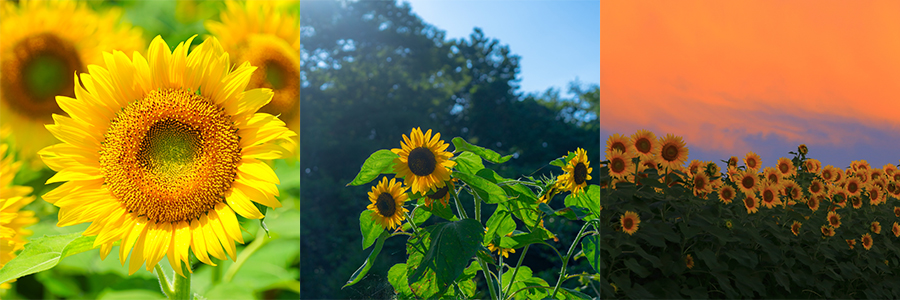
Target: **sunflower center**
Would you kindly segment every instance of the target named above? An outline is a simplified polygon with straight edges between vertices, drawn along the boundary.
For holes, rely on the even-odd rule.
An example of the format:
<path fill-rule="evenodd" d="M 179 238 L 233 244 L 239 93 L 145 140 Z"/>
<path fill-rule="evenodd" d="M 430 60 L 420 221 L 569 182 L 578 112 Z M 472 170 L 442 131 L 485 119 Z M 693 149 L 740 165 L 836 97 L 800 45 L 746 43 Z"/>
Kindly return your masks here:
<path fill-rule="evenodd" d="M 663 149 L 662 154 L 662 158 L 666 160 L 671 162 L 676 160 L 679 152 L 677 147 L 673 145 L 666 145 Z"/>
<path fill-rule="evenodd" d="M 626 148 L 624 144 L 620 142 L 619 142 L 612 144 L 612 149 L 614 150 L 618 150 L 624 153 L 626 152 Z"/>
<path fill-rule="evenodd" d="M 584 163 L 580 162 L 574 167 L 573 178 L 576 185 L 580 185 L 584 183 L 586 181 L 587 173 L 587 169 Z"/>
<path fill-rule="evenodd" d="M 744 199 L 745 205 L 749 208 L 753 208 L 755 205 L 755 203 L 751 197 L 747 197 Z"/>
<path fill-rule="evenodd" d="M 436 191 L 430 195 L 427 196 L 431 199 L 438 200 L 444 198 L 447 194 L 449 190 L 449 185 L 445 185 L 444 187 L 440 188 Z"/>
<path fill-rule="evenodd" d="M 789 169 L 789 166 L 787 164 L 783 163 L 779 165 L 779 168 L 782 173 L 788 173 Z"/>
<path fill-rule="evenodd" d="M 7 102 L 12 109 L 35 118 L 48 119 L 52 113 L 63 114 L 62 110 L 58 107 L 55 101 L 55 96 L 60 95 L 74 97 L 74 82 L 71 76 L 77 72 L 83 72 L 84 68 L 77 51 L 72 44 L 50 33 L 41 33 L 23 39 L 12 47 L 11 55 L 4 57 L 0 79 L 0 85 L 5 92 L 3 100 Z"/>
<path fill-rule="evenodd" d="M 149 93 L 145 98 L 133 101 L 121 110 L 110 123 L 100 150 L 100 162 L 106 185 L 114 196 L 125 204 L 128 210 L 156 222 L 190 221 L 213 209 L 216 204 L 223 201 L 229 192 L 241 159 L 239 138 L 230 116 L 226 115 L 224 110 L 203 97 L 181 89 L 159 89 Z"/>
<path fill-rule="evenodd" d="M 646 138 L 642 138 L 637 141 L 635 145 L 638 150 L 639 151 L 643 153 L 649 153 L 651 149 L 651 143 Z"/>
<path fill-rule="evenodd" d="M 764 200 L 768 203 L 770 203 L 774 201 L 774 194 L 771 190 L 768 190 L 764 191 Z"/>
<path fill-rule="evenodd" d="M 733 196 L 733 194 L 731 190 L 725 189 L 726 190 L 722 190 L 722 194 L 723 198 L 727 199 L 731 199 Z"/>
<path fill-rule="evenodd" d="M 626 218 L 624 221 L 624 227 L 626 230 L 630 230 L 633 226 L 634 223 L 632 219 L 630 218 Z"/>
<path fill-rule="evenodd" d="M 612 171 L 616 173 L 620 173 L 624 171 L 625 169 L 625 162 L 620 158 L 614 158 L 611 163 Z"/>
<path fill-rule="evenodd" d="M 380 214 L 385 217 L 391 217 L 395 214 L 396 210 L 396 203 L 393 197 L 390 193 L 381 193 L 376 200 L 376 206 Z"/>
<path fill-rule="evenodd" d="M 749 189 L 753 187 L 754 185 L 754 179 L 751 177 L 747 176 L 742 179 L 742 186 L 747 189 Z"/>
<path fill-rule="evenodd" d="M 418 176 L 426 176 L 432 174 L 436 166 L 436 158 L 433 152 L 429 149 L 425 147 L 419 147 L 410 151 L 408 158 L 408 167 L 412 173 Z"/>

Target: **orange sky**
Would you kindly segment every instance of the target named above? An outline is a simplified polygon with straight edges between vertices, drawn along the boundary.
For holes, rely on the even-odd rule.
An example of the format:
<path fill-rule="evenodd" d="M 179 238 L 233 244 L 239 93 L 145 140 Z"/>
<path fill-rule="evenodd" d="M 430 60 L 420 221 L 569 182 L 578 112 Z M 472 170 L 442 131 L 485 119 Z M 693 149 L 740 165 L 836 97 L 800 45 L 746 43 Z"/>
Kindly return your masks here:
<path fill-rule="evenodd" d="M 784 141 L 817 145 L 839 145 L 850 142 L 866 143 L 878 138 L 847 127 L 847 123 L 884 132 L 900 132 L 900 1 L 605 1 L 601 1 L 601 102 L 600 123 L 605 131 L 629 135 L 642 128 L 651 130 L 659 136 L 668 133 L 683 136 L 690 146 L 713 148 L 740 156 L 756 147 L 747 144 L 746 136 L 776 137 Z"/>

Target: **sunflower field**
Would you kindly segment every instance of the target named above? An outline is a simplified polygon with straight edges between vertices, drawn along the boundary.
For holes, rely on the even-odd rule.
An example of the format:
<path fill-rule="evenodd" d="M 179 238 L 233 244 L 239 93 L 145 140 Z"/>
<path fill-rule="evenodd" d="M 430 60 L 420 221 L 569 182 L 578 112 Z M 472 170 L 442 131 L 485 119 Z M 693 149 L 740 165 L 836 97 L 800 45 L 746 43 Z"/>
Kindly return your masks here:
<path fill-rule="evenodd" d="M 393 297 L 404 299 L 462 298 L 519 299 L 586 299 L 600 296 L 597 281 L 599 266 L 599 186 L 590 184 L 592 168 L 585 150 L 580 148 L 550 163 L 564 171 L 558 177 L 536 179 L 532 177 L 504 178 L 485 166 L 484 162 L 502 164 L 512 159 L 511 155 L 503 156 L 492 150 L 471 144 L 459 137 L 451 139 L 455 150 L 451 153 L 439 134 L 414 128 L 408 136 L 404 134 L 401 148 L 385 149 L 373 153 L 364 163 L 355 179 L 348 186 L 364 185 L 384 174 L 394 174 L 392 179 L 383 176 L 368 194 L 369 204 L 359 217 L 359 228 L 363 236 L 362 249 L 373 247 L 368 258 L 349 278 L 345 287 L 354 285 L 364 277 L 378 258 L 386 239 L 397 237 L 405 238 L 406 262 L 394 264 L 386 275 L 394 291 Z M 545 247 L 556 250 L 547 241 L 559 241 L 558 237 L 544 226 L 544 219 L 559 216 L 580 224 L 580 230 L 573 238 L 566 253 L 556 253 L 562 263 L 554 284 L 535 276 L 531 268 L 522 263 L 531 247 Z M 573 272 L 568 262 L 579 259 L 593 268 L 589 271 Z M 550 206 L 553 197 L 561 193 L 566 194 L 563 207 L 554 208 Z M 517 260 L 504 260 L 517 251 L 522 253 Z M 461 201 L 472 202 L 474 210 L 468 211 Z"/>
<path fill-rule="evenodd" d="M 608 138 L 599 177 L 601 202 L 599 272 L 603 297 L 622 298 L 781 298 L 791 299 L 862 298 L 884 299 L 900 298 L 898 266 L 900 262 L 900 172 L 897 165 L 871 166 L 865 160 L 853 161 L 848 167 L 824 166 L 810 155 L 811 149 L 801 144 L 790 158 L 781 158 L 771 167 L 765 167 L 757 154 L 750 152 L 741 159 L 734 155 L 720 164 L 709 161 L 687 161 L 689 150 L 680 137 L 669 135 L 658 138 L 651 132 L 642 130 L 630 136 L 615 134 Z"/>
<path fill-rule="evenodd" d="M 294 299 L 300 297 L 299 124 L 299 1 L 20 1 L 0 2 L 0 180 L 0 299 Z"/>

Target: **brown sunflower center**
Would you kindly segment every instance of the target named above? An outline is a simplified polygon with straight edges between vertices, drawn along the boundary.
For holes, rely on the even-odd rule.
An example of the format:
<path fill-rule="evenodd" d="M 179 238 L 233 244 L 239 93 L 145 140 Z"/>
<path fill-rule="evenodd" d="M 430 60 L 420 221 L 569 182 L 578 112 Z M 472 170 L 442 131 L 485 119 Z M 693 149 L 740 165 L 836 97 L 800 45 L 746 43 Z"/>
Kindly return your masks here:
<path fill-rule="evenodd" d="M 651 144 L 649 140 L 645 138 L 641 138 L 635 144 L 638 151 L 644 153 L 649 153 L 651 150 Z"/>
<path fill-rule="evenodd" d="M 774 202 L 775 199 L 774 194 L 772 191 L 767 189 L 767 190 L 764 191 L 763 195 L 763 199 L 766 203 L 770 203 Z"/>
<path fill-rule="evenodd" d="M 662 152 L 661 151 L 662 157 L 663 159 L 670 162 L 675 161 L 678 157 L 679 151 L 677 147 L 673 145 L 669 144 L 664 146 Z"/>
<path fill-rule="evenodd" d="M 749 176 L 745 176 L 742 180 L 741 182 L 743 187 L 747 189 L 749 189 L 753 187 L 755 183 L 754 179 L 753 178 Z"/>
<path fill-rule="evenodd" d="M 750 197 L 745 197 L 747 198 L 744 198 L 745 205 L 749 208 L 751 208 L 755 207 L 755 203 L 754 199 Z"/>
<path fill-rule="evenodd" d="M 283 48 L 269 40 L 261 40 L 265 42 L 252 44 L 244 55 L 245 59 L 258 68 L 252 75 L 248 88 L 272 88 L 275 94 L 270 102 L 258 111 L 262 112 L 277 115 L 285 122 L 291 122 L 299 113 L 299 96 L 300 82 L 299 65 L 295 64 L 293 60 L 289 59 Z"/>
<path fill-rule="evenodd" d="M 409 152 L 408 159 L 408 167 L 412 173 L 418 176 L 426 176 L 432 174 L 436 166 L 436 158 L 433 152 L 426 147 L 418 147 Z"/>
<path fill-rule="evenodd" d="M 756 160 L 754 159 L 749 159 L 747 162 L 748 167 L 752 168 L 756 168 L 757 164 Z"/>
<path fill-rule="evenodd" d="M 624 220 L 624 222 L 623 229 L 624 227 L 627 231 L 628 230 L 632 229 L 634 222 L 630 217 L 626 217 Z"/>
<path fill-rule="evenodd" d="M 380 214 L 384 217 L 391 217 L 395 214 L 396 210 L 396 203 L 393 197 L 390 193 L 381 193 L 376 200 L 376 206 Z"/>
<path fill-rule="evenodd" d="M 444 198 L 447 194 L 449 190 L 449 184 L 445 184 L 445 186 L 438 189 L 435 192 L 427 196 L 431 199 L 438 200 Z"/>
<path fill-rule="evenodd" d="M 848 182 L 847 188 L 848 192 L 853 193 L 857 192 L 858 190 L 858 184 L 854 182 L 850 182 L 849 184 Z"/>
<path fill-rule="evenodd" d="M 723 189 L 721 192 L 723 198 L 726 199 L 731 199 L 734 195 L 732 191 L 733 190 L 727 189 Z"/>
<path fill-rule="evenodd" d="M 614 158 L 611 163 L 610 166 L 611 166 L 611 170 L 615 173 L 620 173 L 625 171 L 625 163 L 623 159 L 619 158 Z"/>
<path fill-rule="evenodd" d="M 781 173 L 785 174 L 789 172 L 790 168 L 786 163 L 781 163 L 780 165 L 779 163 L 779 168 L 781 172 Z"/>
<path fill-rule="evenodd" d="M 49 120 L 52 113 L 62 114 L 63 112 L 55 102 L 55 96 L 60 95 L 74 97 L 74 87 L 73 74 L 84 71 L 84 67 L 77 51 L 71 43 L 62 39 L 51 33 L 41 33 L 24 38 L 12 47 L 11 56 L 5 56 L 0 71 L 0 85 L 4 91 L 3 101 L 7 102 L 11 109 L 35 118 Z"/>
<path fill-rule="evenodd" d="M 181 89 L 152 90 L 145 98 L 133 101 L 121 110 L 111 122 L 100 149 L 100 162 L 106 185 L 114 196 L 125 204 L 128 210 L 156 222 L 173 222 L 193 220 L 212 209 L 225 198 L 235 178 L 237 167 L 241 159 L 239 137 L 230 116 L 226 115 L 224 110 L 203 97 Z"/>
<path fill-rule="evenodd" d="M 626 148 L 624 144 L 621 142 L 617 142 L 612 145 L 612 150 L 618 150 L 624 153 L 626 152 Z"/>
<path fill-rule="evenodd" d="M 579 185 L 584 184 L 585 180 L 586 182 L 587 172 L 587 168 L 585 164 L 586 163 L 580 162 L 579 163 L 575 165 L 573 172 L 573 179 L 576 185 Z"/>

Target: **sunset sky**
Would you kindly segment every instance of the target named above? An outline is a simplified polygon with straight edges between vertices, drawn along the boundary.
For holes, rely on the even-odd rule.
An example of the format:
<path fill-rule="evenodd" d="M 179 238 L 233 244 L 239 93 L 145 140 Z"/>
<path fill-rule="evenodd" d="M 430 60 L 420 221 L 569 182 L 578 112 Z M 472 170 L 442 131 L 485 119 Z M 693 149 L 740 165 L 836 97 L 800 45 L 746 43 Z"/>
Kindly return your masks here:
<path fill-rule="evenodd" d="M 900 1 L 722 1 L 602 1 L 600 12 L 601 135 L 603 144 L 611 133 L 631 135 L 640 129 L 652 130 L 658 137 L 670 133 L 683 137 L 690 151 L 690 159 L 719 161 L 733 155 L 742 159 L 749 150 L 761 155 L 764 166 L 773 166 L 779 157 L 786 157 L 802 142 L 810 148 L 810 157 L 819 159 L 824 164 L 845 168 L 854 160 L 864 159 L 876 167 L 900 161 Z"/>

